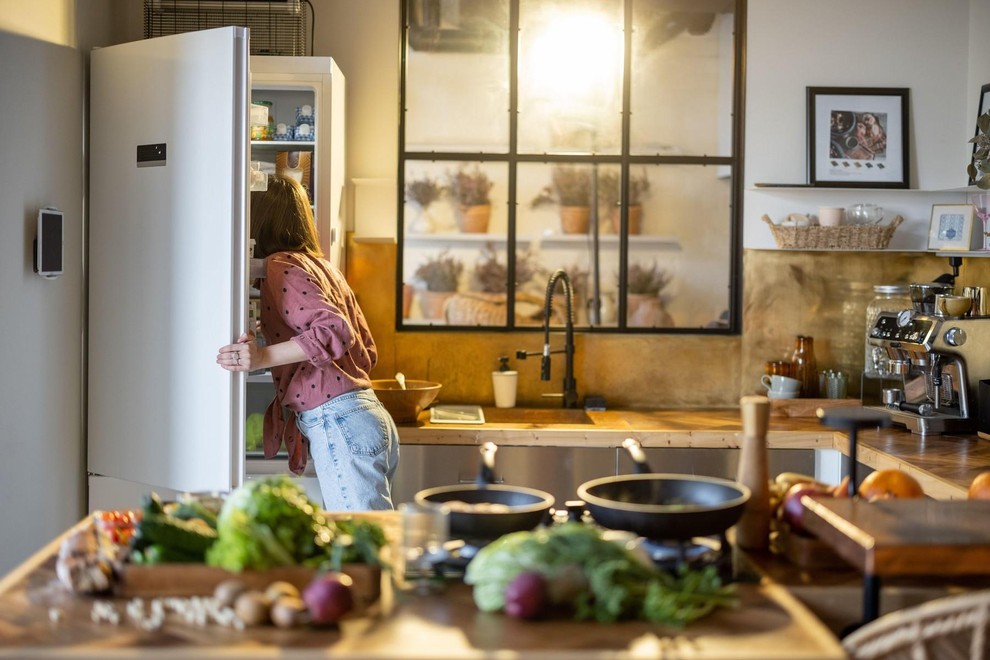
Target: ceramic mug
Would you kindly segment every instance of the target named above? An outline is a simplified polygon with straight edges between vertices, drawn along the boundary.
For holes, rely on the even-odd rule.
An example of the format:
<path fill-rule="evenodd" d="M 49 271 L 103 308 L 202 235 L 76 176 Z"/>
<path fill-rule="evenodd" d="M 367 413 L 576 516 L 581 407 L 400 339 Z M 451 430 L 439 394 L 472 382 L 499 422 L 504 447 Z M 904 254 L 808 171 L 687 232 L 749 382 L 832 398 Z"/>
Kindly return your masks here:
<path fill-rule="evenodd" d="M 770 393 L 783 394 L 797 394 L 800 388 L 800 381 L 791 377 L 780 375 L 765 375 L 761 376 L 761 383 Z"/>
<path fill-rule="evenodd" d="M 844 212 L 844 208 L 838 207 L 824 207 L 819 209 L 819 226 L 828 227 L 838 226 L 842 224 Z"/>

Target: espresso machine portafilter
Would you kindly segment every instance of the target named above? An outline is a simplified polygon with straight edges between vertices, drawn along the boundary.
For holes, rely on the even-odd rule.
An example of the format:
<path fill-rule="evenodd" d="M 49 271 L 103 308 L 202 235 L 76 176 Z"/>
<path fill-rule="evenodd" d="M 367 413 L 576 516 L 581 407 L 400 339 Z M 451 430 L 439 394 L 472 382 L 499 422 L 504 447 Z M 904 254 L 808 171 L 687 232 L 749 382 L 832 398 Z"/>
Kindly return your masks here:
<path fill-rule="evenodd" d="M 951 318 L 940 316 L 916 301 L 913 308 L 896 312 L 882 312 L 869 332 L 869 343 L 884 350 L 886 358 L 880 385 L 869 392 L 864 387 L 864 406 L 888 411 L 893 421 L 920 435 L 973 431 L 976 427 L 978 382 L 990 377 L 990 317 L 969 317 Z"/>

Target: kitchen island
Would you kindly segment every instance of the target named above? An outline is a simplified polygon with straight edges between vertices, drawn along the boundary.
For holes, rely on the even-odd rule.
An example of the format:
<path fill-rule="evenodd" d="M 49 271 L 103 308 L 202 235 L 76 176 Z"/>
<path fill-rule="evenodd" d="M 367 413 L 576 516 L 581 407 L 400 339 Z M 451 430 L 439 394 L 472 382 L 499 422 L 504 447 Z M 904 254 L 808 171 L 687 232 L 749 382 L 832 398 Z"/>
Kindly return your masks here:
<path fill-rule="evenodd" d="M 248 657 L 465 658 L 492 657 L 582 659 L 613 658 L 827 659 L 845 657 L 835 636 L 794 597 L 747 561 L 744 555 L 735 556 L 739 608 L 721 609 L 682 630 L 641 622 L 607 624 L 559 619 L 529 622 L 512 619 L 502 614 L 480 612 L 473 603 L 470 588 L 453 579 L 437 593 L 423 595 L 393 590 L 386 579 L 380 601 L 359 615 L 349 616 L 337 628 L 281 630 L 269 626 L 235 630 L 217 625 L 197 626 L 172 618 L 159 630 L 142 630 L 124 615 L 128 598 L 98 599 L 71 595 L 57 580 L 53 568 L 61 537 L 47 546 L 0 582 L 0 657 Z M 95 623 L 90 617 L 96 602 L 110 602 L 121 614 L 120 624 Z M 397 513 L 374 514 L 394 540 Z"/>

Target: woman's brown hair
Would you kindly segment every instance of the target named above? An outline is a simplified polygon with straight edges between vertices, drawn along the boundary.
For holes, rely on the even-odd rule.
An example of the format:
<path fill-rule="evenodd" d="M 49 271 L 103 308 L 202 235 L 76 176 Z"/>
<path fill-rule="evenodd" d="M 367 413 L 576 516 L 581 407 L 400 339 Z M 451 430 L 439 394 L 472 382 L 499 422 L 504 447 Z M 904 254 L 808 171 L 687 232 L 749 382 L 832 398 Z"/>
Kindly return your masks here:
<path fill-rule="evenodd" d="M 308 195 L 305 189 L 296 179 L 284 176 L 270 176 L 268 180 L 268 190 L 251 192 L 251 236 L 255 241 L 255 257 L 264 258 L 276 252 L 302 252 L 318 258 L 323 256 L 319 243 Z"/>

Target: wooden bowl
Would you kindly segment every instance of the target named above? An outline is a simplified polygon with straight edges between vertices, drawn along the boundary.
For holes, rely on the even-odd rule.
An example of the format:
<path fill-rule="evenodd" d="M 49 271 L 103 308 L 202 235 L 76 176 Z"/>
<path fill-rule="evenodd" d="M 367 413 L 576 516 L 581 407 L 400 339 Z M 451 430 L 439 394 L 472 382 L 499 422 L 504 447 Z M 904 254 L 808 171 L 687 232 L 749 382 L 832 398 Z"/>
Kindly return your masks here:
<path fill-rule="evenodd" d="M 437 396 L 441 388 L 441 384 L 433 382 L 420 380 L 406 380 L 406 387 L 404 391 L 395 379 L 372 380 L 373 390 L 386 409 L 397 423 L 406 422 L 415 422 L 420 412 L 430 404 Z"/>

